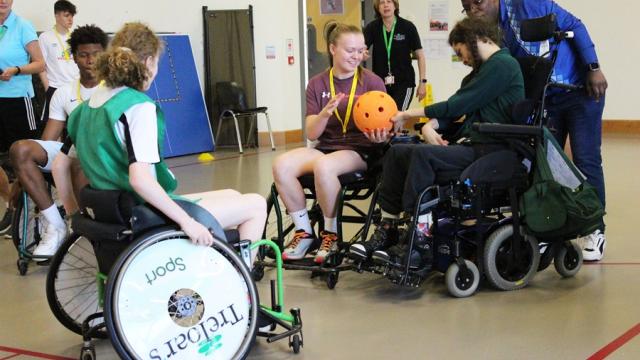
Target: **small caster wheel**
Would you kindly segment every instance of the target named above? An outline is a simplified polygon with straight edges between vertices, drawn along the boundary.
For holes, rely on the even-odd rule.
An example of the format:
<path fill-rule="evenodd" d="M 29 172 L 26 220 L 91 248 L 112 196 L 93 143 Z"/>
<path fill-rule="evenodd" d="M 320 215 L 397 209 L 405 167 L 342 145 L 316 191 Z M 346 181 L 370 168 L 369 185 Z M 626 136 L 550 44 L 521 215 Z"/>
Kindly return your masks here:
<path fill-rule="evenodd" d="M 450 265 L 445 275 L 445 280 L 447 288 L 450 294 L 455 297 L 461 298 L 470 296 L 475 293 L 478 287 L 480 278 L 477 266 L 472 262 L 468 260 L 464 260 L 467 270 L 463 272 L 458 264 L 458 263 L 454 261 Z"/>
<path fill-rule="evenodd" d="M 81 350 L 80 356 L 80 360 L 94 360 L 96 359 L 96 355 L 95 348 L 92 346 L 84 346 Z"/>
<path fill-rule="evenodd" d="M 21 276 L 25 276 L 27 273 L 28 267 L 28 263 L 26 260 L 22 259 L 18 259 L 17 262 L 17 266 L 19 273 Z"/>
<path fill-rule="evenodd" d="M 579 271 L 583 262 L 583 258 L 582 249 L 575 243 L 571 241 L 567 241 L 560 247 L 558 249 L 554 256 L 554 265 L 557 272 L 563 277 L 574 277 Z"/>
<path fill-rule="evenodd" d="M 252 276 L 253 280 L 257 282 L 261 280 L 264 276 L 264 266 L 260 265 L 256 265 L 252 270 Z"/>
<path fill-rule="evenodd" d="M 332 272 L 327 275 L 326 283 L 328 288 L 330 289 L 334 289 L 338 281 L 339 275 L 337 272 Z"/>
<path fill-rule="evenodd" d="M 296 334 L 297 335 L 294 335 L 292 339 L 289 343 L 289 345 L 292 349 L 295 354 L 297 354 L 301 351 L 300 350 L 302 344 L 300 338 L 300 336 Z"/>

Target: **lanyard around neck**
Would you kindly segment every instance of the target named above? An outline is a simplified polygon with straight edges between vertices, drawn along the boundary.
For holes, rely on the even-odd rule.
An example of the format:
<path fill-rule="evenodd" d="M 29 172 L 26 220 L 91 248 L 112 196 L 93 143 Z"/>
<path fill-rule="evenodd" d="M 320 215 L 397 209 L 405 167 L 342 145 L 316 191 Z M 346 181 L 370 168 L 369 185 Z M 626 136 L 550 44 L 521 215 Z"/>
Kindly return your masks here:
<path fill-rule="evenodd" d="M 347 133 L 347 128 L 350 118 L 353 104 L 355 96 L 355 91 L 357 86 L 358 76 L 358 71 L 357 68 L 352 79 L 352 83 L 349 98 L 344 121 L 343 121 L 338 112 L 337 107 L 334 111 L 337 118 L 340 122 L 342 126 L 343 134 Z M 335 89 L 333 75 L 333 68 L 331 68 L 329 73 L 330 81 L 330 86 L 331 98 L 335 97 Z"/>
<path fill-rule="evenodd" d="M 397 18 L 394 18 L 394 20 L 389 36 L 387 36 L 386 26 L 385 25 L 383 21 L 382 25 L 382 29 L 387 55 L 387 61 L 389 74 L 391 74 L 391 66 L 390 62 L 391 54 L 391 49 L 394 33 L 397 20 Z"/>
<path fill-rule="evenodd" d="M 63 55 L 65 60 L 68 61 L 70 60 L 69 48 L 65 46 L 57 31 L 55 24 L 53 27 L 54 36 L 55 35 L 57 40 L 63 51 Z M 69 36 L 69 32 L 64 36 L 68 39 Z"/>

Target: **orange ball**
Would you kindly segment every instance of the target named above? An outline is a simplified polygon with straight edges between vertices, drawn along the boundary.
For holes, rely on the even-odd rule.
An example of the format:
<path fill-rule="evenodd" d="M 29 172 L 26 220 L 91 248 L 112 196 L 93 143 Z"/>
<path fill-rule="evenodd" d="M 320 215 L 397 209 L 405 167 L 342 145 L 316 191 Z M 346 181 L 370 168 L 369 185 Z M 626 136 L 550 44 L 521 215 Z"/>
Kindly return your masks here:
<path fill-rule="evenodd" d="M 393 98 L 384 92 L 380 91 L 369 91 L 359 96 L 353 111 L 353 116 L 356 126 L 359 130 L 364 132 L 376 129 L 381 129 L 385 128 L 391 130 L 393 124 L 390 120 L 398 111 L 397 106 Z"/>

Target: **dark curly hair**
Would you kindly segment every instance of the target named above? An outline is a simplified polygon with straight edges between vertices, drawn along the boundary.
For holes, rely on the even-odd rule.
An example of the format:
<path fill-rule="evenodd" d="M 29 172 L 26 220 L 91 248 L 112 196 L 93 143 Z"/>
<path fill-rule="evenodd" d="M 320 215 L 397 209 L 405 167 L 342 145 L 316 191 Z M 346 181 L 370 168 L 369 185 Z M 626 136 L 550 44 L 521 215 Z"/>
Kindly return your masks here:
<path fill-rule="evenodd" d="M 106 33 L 100 28 L 92 24 L 90 25 L 81 26 L 74 30 L 67 41 L 70 46 L 71 53 L 75 55 L 79 46 L 79 45 L 90 44 L 98 44 L 102 45 L 103 49 L 106 49 L 108 45 L 108 37 Z"/>
<path fill-rule="evenodd" d="M 502 37 L 502 33 L 497 24 L 487 21 L 477 17 L 467 17 L 457 23 L 449 35 L 448 43 L 452 46 L 459 44 L 465 44 L 471 53 L 474 61 L 474 68 L 479 67 L 482 62 L 477 47 L 477 41 L 481 41 L 485 42 L 490 41 L 498 45 L 500 45 Z"/>
<path fill-rule="evenodd" d="M 164 48 L 164 44 L 154 33 L 149 27 L 141 23 L 126 23 L 115 35 L 111 43 L 110 49 L 102 54 L 97 61 L 96 67 L 99 79 L 104 80 L 109 87 L 114 88 L 122 86 L 127 86 L 138 90 L 142 90 L 144 82 L 151 76 L 144 62 L 149 57 L 155 57 L 160 55 Z"/>
<path fill-rule="evenodd" d="M 56 14 L 60 12 L 69 12 L 70 14 L 75 16 L 77 12 L 76 6 L 69 1 L 65 0 L 58 0 L 54 5 L 54 14 Z"/>

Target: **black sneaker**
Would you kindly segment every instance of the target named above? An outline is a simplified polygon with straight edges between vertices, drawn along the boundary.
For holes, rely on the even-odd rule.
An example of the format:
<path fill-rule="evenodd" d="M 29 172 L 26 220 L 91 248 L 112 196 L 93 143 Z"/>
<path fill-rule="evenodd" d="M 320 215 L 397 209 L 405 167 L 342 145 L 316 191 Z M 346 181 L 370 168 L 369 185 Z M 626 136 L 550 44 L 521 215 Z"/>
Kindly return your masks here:
<path fill-rule="evenodd" d="M 351 255 L 364 259 L 369 258 L 374 251 L 386 249 L 398 242 L 398 230 L 396 221 L 389 219 L 382 219 L 381 223 L 376 228 L 373 234 L 369 240 L 357 242 L 351 246 L 349 250 Z"/>
<path fill-rule="evenodd" d="M 424 264 L 431 263 L 433 260 L 433 239 L 429 236 L 425 236 L 422 232 L 418 231 L 414 242 L 414 246 L 409 255 L 409 246 L 408 241 L 391 247 L 387 250 L 378 250 L 373 253 L 372 258 L 375 261 L 390 264 L 390 265 L 400 267 L 406 265 L 407 255 L 409 258 L 409 268 L 420 268 Z"/>

